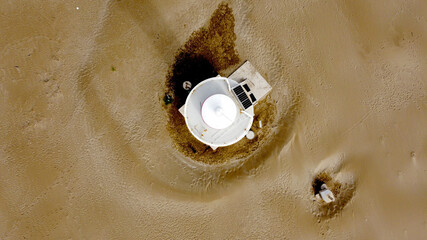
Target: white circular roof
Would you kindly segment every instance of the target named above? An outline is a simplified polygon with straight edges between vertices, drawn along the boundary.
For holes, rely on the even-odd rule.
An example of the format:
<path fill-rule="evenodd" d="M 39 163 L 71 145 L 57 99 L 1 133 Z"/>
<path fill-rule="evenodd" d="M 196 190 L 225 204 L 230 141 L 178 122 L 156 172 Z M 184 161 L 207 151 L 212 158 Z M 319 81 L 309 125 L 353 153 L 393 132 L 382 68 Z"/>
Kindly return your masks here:
<path fill-rule="evenodd" d="M 186 124 L 189 130 L 195 138 L 204 143 L 213 147 L 218 147 L 227 146 L 235 143 L 245 137 L 247 133 L 250 129 L 252 124 L 254 115 L 253 106 L 250 107 L 244 112 L 231 92 L 229 88 L 238 85 L 236 81 L 222 77 L 214 77 L 203 81 L 196 85 L 190 92 L 186 100 L 184 108 L 184 116 Z"/>
<path fill-rule="evenodd" d="M 229 127 L 234 121 L 236 117 L 237 113 L 237 108 L 235 102 L 229 97 L 223 94 L 214 94 L 206 99 L 203 104 L 201 110 L 202 117 L 204 122 L 209 126 L 215 129 L 223 129 Z"/>

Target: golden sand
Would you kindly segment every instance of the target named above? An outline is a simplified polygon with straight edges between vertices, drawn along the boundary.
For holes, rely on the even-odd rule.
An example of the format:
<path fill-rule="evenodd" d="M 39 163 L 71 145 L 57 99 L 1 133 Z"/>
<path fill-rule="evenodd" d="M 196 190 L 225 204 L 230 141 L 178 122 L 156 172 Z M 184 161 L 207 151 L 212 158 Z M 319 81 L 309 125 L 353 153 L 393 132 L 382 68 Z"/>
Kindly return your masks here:
<path fill-rule="evenodd" d="M 422 0 L 334 1 L 166 1 L 115 0 L 111 1 L 2 1 L 0 11 L 0 239 L 427 239 L 427 2 Z M 263 120 L 263 128 L 252 126 L 258 137 L 251 141 L 244 139 L 236 145 L 213 151 L 191 138 L 176 108 L 183 100 L 176 85 L 191 73 L 208 77 L 215 74 L 226 76 L 248 59 L 274 88 L 269 96 L 255 108 L 256 120 Z M 327 205 L 314 196 L 319 182 L 325 182 L 334 193 L 337 200 Z M 168 93 L 175 100 L 166 106 L 163 100 Z M 193 71 L 195 64 L 200 71 Z"/>

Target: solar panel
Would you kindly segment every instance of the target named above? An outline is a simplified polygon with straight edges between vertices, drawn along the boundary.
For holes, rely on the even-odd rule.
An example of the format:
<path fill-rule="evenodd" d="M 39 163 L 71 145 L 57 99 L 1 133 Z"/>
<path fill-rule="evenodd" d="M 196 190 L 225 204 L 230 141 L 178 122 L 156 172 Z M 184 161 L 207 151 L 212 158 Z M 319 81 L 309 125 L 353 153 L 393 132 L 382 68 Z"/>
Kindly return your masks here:
<path fill-rule="evenodd" d="M 247 95 L 245 93 L 241 93 L 243 94 L 238 95 L 238 99 L 242 102 L 248 99 Z"/>
<path fill-rule="evenodd" d="M 251 91 L 250 90 L 249 86 L 246 84 L 244 84 L 242 88 L 242 85 L 239 85 L 233 88 L 232 90 L 234 94 L 238 100 L 240 104 L 245 110 L 251 106 L 252 106 L 252 104 L 251 100 L 250 100 L 247 92 Z M 254 96 L 250 98 L 252 99 L 256 98 Z M 243 89 L 244 87 L 245 89 L 245 90 Z M 251 95 L 253 95 L 252 93 Z"/>
<path fill-rule="evenodd" d="M 233 89 L 234 93 L 237 95 L 242 94 L 240 93 L 244 92 L 242 87 L 239 85 Z"/>
<path fill-rule="evenodd" d="M 248 85 L 246 84 L 243 85 L 243 86 L 247 92 L 250 92 L 251 91 Z"/>
<path fill-rule="evenodd" d="M 254 95 L 254 93 L 253 95 L 251 92 L 250 97 L 253 103 L 254 102 L 257 100 Z"/>
<path fill-rule="evenodd" d="M 246 100 L 242 102 L 242 104 L 244 108 L 245 109 L 249 108 L 252 104 L 250 100 L 248 99 L 246 99 Z"/>

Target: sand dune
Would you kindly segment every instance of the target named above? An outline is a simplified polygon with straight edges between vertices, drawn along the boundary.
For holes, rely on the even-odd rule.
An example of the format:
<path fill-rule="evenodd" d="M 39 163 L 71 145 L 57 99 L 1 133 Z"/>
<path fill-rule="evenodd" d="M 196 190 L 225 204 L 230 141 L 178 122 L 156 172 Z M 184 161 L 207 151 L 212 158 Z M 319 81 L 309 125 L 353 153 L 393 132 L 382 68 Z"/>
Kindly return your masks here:
<path fill-rule="evenodd" d="M 112 1 L 2 1 L 0 13 L 0 239 L 318 239 L 427 239 L 427 57 L 427 3 L 423 1 L 219 1 L 153 1 L 120 0 Z M 190 137 L 176 109 L 182 98 L 175 85 L 184 78 L 219 74 L 226 76 L 248 59 L 273 87 L 273 92 L 255 109 L 256 117 L 265 123 L 262 129 L 254 127 L 258 137 L 253 141 L 243 140 L 234 146 L 213 151 Z M 328 205 L 315 197 L 316 181 L 326 182 L 338 200 Z M 175 100 L 167 106 L 163 100 L 165 94 L 171 94 Z"/>

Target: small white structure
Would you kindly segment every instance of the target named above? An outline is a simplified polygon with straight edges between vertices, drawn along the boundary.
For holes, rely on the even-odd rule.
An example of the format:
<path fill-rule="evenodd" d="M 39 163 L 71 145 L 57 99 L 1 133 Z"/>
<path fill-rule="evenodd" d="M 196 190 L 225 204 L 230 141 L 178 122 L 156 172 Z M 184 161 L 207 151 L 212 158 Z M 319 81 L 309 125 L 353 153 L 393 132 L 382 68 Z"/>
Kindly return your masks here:
<path fill-rule="evenodd" d="M 219 147 L 227 146 L 235 143 L 247 135 L 253 123 L 254 107 L 272 88 L 247 60 L 246 62 L 227 78 L 219 76 L 202 81 L 191 90 L 184 105 L 179 110 L 184 116 L 187 127 L 194 137 L 215 149 Z"/>
<path fill-rule="evenodd" d="M 326 184 L 322 184 L 321 186 L 321 190 L 319 192 L 320 197 L 327 203 L 329 203 L 335 201 L 335 198 L 333 193 L 327 188 Z"/>
<path fill-rule="evenodd" d="M 246 138 L 250 140 L 254 139 L 255 137 L 255 133 L 253 131 L 249 131 L 246 135 Z"/>

